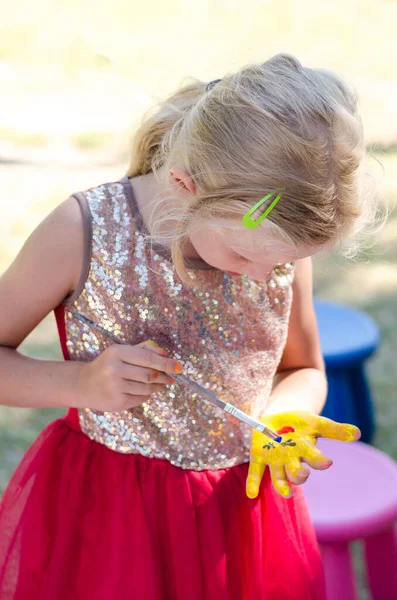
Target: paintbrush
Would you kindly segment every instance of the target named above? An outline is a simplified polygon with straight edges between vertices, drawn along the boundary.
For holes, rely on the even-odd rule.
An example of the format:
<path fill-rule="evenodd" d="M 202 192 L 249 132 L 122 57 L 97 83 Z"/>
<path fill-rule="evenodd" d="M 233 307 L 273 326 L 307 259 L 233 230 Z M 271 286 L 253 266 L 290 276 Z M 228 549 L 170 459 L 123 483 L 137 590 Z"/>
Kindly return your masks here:
<path fill-rule="evenodd" d="M 240 409 L 229 403 L 221 399 L 212 392 L 194 381 L 181 374 L 172 374 L 172 377 L 188 387 L 193 391 L 210 402 L 211 404 L 216 406 L 235 417 L 246 424 L 262 433 L 274 441 L 278 443 L 282 442 L 282 437 L 267 427 L 258 420 L 250 416 Z M 116 343 L 126 345 L 110 332 L 87 317 L 77 312 L 72 312 L 73 317 L 97 330 Z"/>

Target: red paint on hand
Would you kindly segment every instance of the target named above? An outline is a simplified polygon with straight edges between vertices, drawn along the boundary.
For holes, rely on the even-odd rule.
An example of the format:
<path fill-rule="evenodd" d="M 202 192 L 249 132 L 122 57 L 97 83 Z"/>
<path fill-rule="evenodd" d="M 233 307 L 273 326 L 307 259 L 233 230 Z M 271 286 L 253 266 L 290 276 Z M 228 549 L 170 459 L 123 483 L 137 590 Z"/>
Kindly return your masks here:
<path fill-rule="evenodd" d="M 288 426 L 284 426 L 284 427 L 278 430 L 277 431 L 278 434 L 281 435 L 292 432 L 293 432 L 296 430 L 292 427 Z"/>

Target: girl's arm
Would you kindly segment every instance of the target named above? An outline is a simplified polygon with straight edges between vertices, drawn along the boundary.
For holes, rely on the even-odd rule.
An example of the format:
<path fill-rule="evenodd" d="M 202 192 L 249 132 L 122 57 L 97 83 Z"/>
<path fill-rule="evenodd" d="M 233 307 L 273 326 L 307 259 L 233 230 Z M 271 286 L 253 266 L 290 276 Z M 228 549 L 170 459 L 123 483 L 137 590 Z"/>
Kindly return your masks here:
<path fill-rule="evenodd" d="M 312 276 L 311 259 L 304 259 L 297 262 L 293 302 L 287 341 L 275 380 L 269 403 L 261 420 L 264 424 L 282 435 L 282 441 L 279 445 L 268 441 L 264 444 L 264 435 L 253 429 L 249 470 L 247 480 L 247 495 L 251 498 L 257 497 L 266 466 L 269 466 L 271 479 L 276 490 L 282 497 L 289 498 L 292 494 L 291 482 L 297 485 L 305 482 L 311 472 L 301 463 L 306 463 L 314 469 L 328 469 L 332 464 L 332 460 L 323 455 L 316 445 L 317 437 L 326 437 L 346 442 L 360 439 L 360 430 L 353 425 L 339 423 L 318 415 L 325 403 L 327 389 L 324 364 L 321 351 L 312 297 Z"/>
<path fill-rule="evenodd" d="M 293 290 L 293 297 L 287 341 L 275 378 L 272 393 L 264 416 L 277 413 L 299 410 L 320 414 L 326 400 L 327 388 L 324 363 L 321 351 L 317 325 L 313 303 L 312 286 L 312 265 L 311 258 L 307 258 L 297 261 Z"/>
<path fill-rule="evenodd" d="M 76 288 L 83 263 L 84 248 L 83 221 L 80 209 L 75 198 L 69 198 L 41 223 L 27 241 L 16 259 L 0 280 L 0 404 L 21 407 L 87 407 L 102 411 L 116 412 L 134 407 L 147 400 L 152 393 L 161 391 L 166 384 L 176 382 L 170 375 L 181 371 L 176 359 L 166 358 L 164 351 L 148 340 L 132 345 L 110 345 L 93 360 L 85 362 L 35 360 L 22 355 L 17 350 L 18 346 L 42 319 L 55 308 Z"/>
<path fill-rule="evenodd" d="M 67 295 L 72 292 L 77 284 L 83 260 L 83 223 L 80 209 L 75 198 L 69 198 L 57 207 L 37 228 L 27 240 L 14 262 L 0 278 L 0 404 L 21 407 L 37 407 L 74 406 L 78 392 L 77 383 L 83 364 L 78 362 L 48 361 L 31 359 L 19 353 L 17 348 L 27 336 L 45 316 L 58 306 Z"/>

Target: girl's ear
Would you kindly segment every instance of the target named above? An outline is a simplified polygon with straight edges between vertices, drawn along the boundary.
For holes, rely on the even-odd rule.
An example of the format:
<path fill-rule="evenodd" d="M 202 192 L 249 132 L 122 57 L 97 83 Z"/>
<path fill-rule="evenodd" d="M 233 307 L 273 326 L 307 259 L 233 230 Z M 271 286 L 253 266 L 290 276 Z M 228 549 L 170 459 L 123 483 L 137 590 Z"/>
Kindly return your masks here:
<path fill-rule="evenodd" d="M 196 190 L 195 184 L 189 173 L 179 166 L 175 166 L 170 169 L 169 174 L 169 180 L 171 184 L 177 184 L 178 188 L 182 191 L 187 191 L 191 193 L 191 194 L 195 194 Z"/>

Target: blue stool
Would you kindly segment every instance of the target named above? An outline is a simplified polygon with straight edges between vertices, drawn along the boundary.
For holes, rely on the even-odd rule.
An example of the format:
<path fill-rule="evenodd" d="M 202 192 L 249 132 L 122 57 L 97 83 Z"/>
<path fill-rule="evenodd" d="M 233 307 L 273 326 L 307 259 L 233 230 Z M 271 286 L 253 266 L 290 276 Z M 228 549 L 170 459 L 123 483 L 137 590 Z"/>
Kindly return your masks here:
<path fill-rule="evenodd" d="M 359 427 L 362 433 L 361 441 L 369 443 L 374 432 L 374 412 L 369 385 L 365 374 L 364 363 L 376 350 L 380 341 L 379 329 L 373 319 L 363 312 L 344 305 L 315 300 L 314 304 L 316 313 L 320 337 L 321 347 L 325 363 L 328 382 L 328 395 L 322 415 L 334 420 L 354 424 Z"/>

